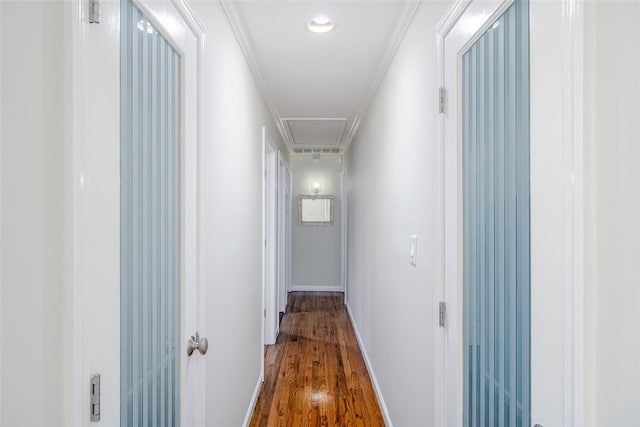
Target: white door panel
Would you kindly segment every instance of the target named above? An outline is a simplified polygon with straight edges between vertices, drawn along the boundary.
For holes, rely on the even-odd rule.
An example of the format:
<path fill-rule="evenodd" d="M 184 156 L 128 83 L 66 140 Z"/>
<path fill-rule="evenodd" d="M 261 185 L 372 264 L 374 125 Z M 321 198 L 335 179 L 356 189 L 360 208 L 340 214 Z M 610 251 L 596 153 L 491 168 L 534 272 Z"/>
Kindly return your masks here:
<path fill-rule="evenodd" d="M 76 366 L 81 366 L 76 386 L 82 392 L 75 396 L 76 425 L 89 425 L 89 381 L 92 374 L 101 374 L 101 402 L 105 410 L 101 415 L 101 424 L 108 426 L 118 426 L 120 422 L 120 357 L 120 250 L 119 246 L 120 222 L 119 166 L 120 162 L 119 140 L 120 104 L 119 56 L 120 52 L 119 20 L 120 2 L 113 1 L 101 3 L 102 24 L 88 24 L 85 2 L 80 3 L 83 8 L 79 24 L 77 60 L 78 83 L 74 108 L 77 135 L 74 150 L 74 251 L 76 308 L 75 313 L 76 343 L 82 346 L 76 350 Z"/>

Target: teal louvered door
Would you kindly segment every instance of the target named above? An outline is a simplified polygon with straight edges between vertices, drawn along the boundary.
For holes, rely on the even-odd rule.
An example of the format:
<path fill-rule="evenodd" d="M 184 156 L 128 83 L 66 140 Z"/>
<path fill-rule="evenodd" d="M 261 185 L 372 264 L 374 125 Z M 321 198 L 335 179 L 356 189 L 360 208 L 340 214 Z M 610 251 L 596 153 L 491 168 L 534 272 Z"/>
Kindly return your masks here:
<path fill-rule="evenodd" d="M 464 303 L 463 420 L 465 427 L 495 426 L 530 427 L 530 204 L 529 127 L 529 50 L 528 1 L 516 0 L 462 57 L 463 107 L 463 181 Z"/>
<path fill-rule="evenodd" d="M 120 426 L 175 426 L 180 424 L 180 359 L 179 355 L 180 305 L 180 123 L 180 56 L 144 15 L 128 0 L 121 1 L 121 303 L 121 388 Z"/>

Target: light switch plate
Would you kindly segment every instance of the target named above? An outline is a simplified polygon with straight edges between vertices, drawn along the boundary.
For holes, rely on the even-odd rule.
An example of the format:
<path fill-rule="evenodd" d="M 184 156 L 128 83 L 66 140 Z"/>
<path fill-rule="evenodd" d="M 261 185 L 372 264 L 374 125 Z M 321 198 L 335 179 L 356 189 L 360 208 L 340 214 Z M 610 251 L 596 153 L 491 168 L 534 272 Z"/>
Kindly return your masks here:
<path fill-rule="evenodd" d="M 411 235 L 410 252 L 409 257 L 410 255 L 410 263 L 415 266 L 417 265 L 417 236 L 415 235 Z"/>

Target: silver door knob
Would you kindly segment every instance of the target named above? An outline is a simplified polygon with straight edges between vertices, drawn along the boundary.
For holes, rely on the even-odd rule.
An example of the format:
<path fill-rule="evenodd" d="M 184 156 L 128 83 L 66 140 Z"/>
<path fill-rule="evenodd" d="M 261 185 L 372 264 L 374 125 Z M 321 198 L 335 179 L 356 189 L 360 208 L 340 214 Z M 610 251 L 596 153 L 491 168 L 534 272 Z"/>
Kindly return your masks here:
<path fill-rule="evenodd" d="M 208 341 L 206 337 L 200 337 L 198 332 L 196 332 L 195 335 L 190 337 L 187 344 L 187 356 L 191 356 L 195 350 L 198 350 L 202 356 L 207 353 L 208 347 Z"/>

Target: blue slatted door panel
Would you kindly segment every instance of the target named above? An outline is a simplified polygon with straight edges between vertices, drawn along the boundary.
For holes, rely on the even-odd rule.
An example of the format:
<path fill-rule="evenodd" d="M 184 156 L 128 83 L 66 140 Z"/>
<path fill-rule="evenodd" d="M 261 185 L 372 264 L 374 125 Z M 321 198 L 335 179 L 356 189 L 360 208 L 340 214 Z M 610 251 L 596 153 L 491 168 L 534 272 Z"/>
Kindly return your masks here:
<path fill-rule="evenodd" d="M 121 5 L 121 364 L 121 426 L 179 426 L 179 357 L 178 352 L 180 295 L 179 290 L 180 205 L 179 182 L 179 117 L 180 109 L 179 79 L 180 57 L 165 39 L 129 0 L 122 0 Z"/>
<path fill-rule="evenodd" d="M 528 2 L 517 0 L 463 56 L 463 164 L 464 306 L 464 425 L 471 427 L 528 427 L 530 423 L 530 286 L 529 77 Z"/>

